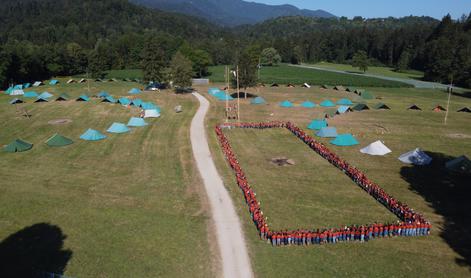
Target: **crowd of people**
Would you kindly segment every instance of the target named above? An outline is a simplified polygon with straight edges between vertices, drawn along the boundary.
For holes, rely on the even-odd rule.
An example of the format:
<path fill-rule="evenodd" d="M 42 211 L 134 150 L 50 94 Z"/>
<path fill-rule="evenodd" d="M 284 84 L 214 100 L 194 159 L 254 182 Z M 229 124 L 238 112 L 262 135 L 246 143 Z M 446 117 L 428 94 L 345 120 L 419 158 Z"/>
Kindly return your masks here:
<path fill-rule="evenodd" d="M 273 246 L 292 245 L 303 245 L 333 243 L 348 241 L 358 241 L 363 242 L 378 238 L 398 236 L 421 236 L 430 235 L 431 224 L 412 209 L 389 195 L 381 188 L 366 177 L 361 171 L 350 165 L 332 152 L 324 145 L 290 122 L 277 122 L 243 123 L 228 123 L 216 126 L 216 133 L 225 156 L 235 173 L 238 185 L 243 193 L 250 212 L 251 217 L 259 232 L 262 239 L 270 241 Z M 252 128 L 257 129 L 280 128 L 286 128 L 299 138 L 312 149 L 342 171 L 364 190 L 401 219 L 395 223 L 385 224 L 377 223 L 359 226 L 355 225 L 334 229 L 283 231 L 271 231 L 254 192 L 248 182 L 245 174 L 241 167 L 223 130 L 227 128 Z"/>

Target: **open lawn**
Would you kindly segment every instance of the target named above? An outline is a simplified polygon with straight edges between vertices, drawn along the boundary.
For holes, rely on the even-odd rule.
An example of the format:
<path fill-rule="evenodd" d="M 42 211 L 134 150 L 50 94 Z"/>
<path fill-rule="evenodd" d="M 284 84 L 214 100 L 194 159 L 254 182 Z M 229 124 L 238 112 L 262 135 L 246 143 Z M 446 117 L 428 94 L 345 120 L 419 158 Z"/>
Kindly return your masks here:
<path fill-rule="evenodd" d="M 436 104 L 446 105 L 447 96 L 443 91 L 434 90 L 395 88 L 366 88 L 380 99 L 364 101 L 371 107 L 381 101 L 390 106 L 392 110 L 354 112 L 328 120 L 330 125 L 336 127 L 340 133 L 353 133 L 361 143 L 357 147 L 336 147 L 330 144 L 328 139 L 318 139 L 343 158 L 363 171 L 390 194 L 423 214 L 433 225 L 431 236 L 420 238 L 399 238 L 375 240 L 366 244 L 356 243 L 319 246 L 274 248 L 259 239 L 240 190 L 219 146 L 213 129 L 216 124 L 224 121 L 224 104 L 205 94 L 214 105 L 208 120 L 208 131 L 214 158 L 227 187 L 233 197 L 244 226 L 255 273 L 260 277 L 330 277 L 334 276 L 373 277 L 435 277 L 445 274 L 452 277 L 469 277 L 471 262 L 471 206 L 467 196 L 471 195 L 468 179 L 448 173 L 444 168 L 444 162 L 461 155 L 471 156 L 471 114 L 454 112 L 465 106 L 471 106 L 471 99 L 457 95 L 452 96 L 448 124 L 443 124 L 445 112 L 431 112 Z M 232 130 L 226 132 L 247 175 L 255 190 L 270 224 L 282 228 L 315 227 L 337 223 L 337 226 L 348 220 L 354 223 L 362 219 L 366 222 L 381 218 L 386 221 L 390 215 L 381 213 L 381 206 L 361 194 L 352 182 L 343 181 L 343 174 L 331 166 L 324 168 L 318 156 L 295 138 L 279 130 L 264 131 L 254 130 Z M 337 100 L 347 97 L 355 101 L 361 101 L 356 94 L 316 88 L 311 89 L 297 88 L 262 88 L 249 91 L 264 97 L 269 104 L 260 106 L 248 104 L 250 100 L 241 100 L 241 121 L 253 121 L 288 120 L 305 129 L 310 121 L 321 116 L 326 108 L 307 109 L 298 107 L 289 109 L 279 107 L 279 101 L 290 100 L 298 105 L 307 99 L 317 103 L 325 99 Z M 403 164 L 396 158 L 401 154 L 419 146 L 434 158 L 433 164 L 427 167 L 417 167 Z M 360 154 L 359 149 L 377 140 L 382 140 L 394 152 L 384 157 L 376 157 Z M 295 159 L 296 166 L 281 168 L 272 165 L 266 160 L 276 156 L 284 156 Z M 407 107 L 414 102 L 424 111 L 408 111 Z M 353 205 L 345 207 L 345 202 L 350 198 L 357 200 Z M 351 216 L 348 209 L 353 210 L 359 214 Z M 376 210 L 377 216 L 367 210 Z M 322 192 L 322 197 L 317 196 L 316 192 Z M 343 187 L 340 192 L 338 181 Z M 339 194 L 343 191 L 350 195 Z M 326 184 L 318 185 L 323 180 Z"/>
<path fill-rule="evenodd" d="M 269 85 L 274 83 L 283 84 L 289 84 L 302 85 L 304 82 L 312 85 L 328 85 L 333 86 L 338 85 L 364 87 L 410 87 L 410 85 L 400 82 L 384 80 L 370 77 L 361 77 L 319 70 L 294 67 L 282 64 L 274 67 L 263 67 L 260 71 L 260 78 L 262 83 Z M 215 66 L 208 69 L 213 74 L 209 77 L 212 82 L 224 82 L 224 66 Z"/>
<path fill-rule="evenodd" d="M 408 70 L 399 72 L 392 68 L 388 67 L 381 67 L 369 66 L 367 73 L 370 74 L 398 78 L 419 79 L 423 78 L 424 74 L 422 72 L 414 70 Z M 325 62 L 321 62 L 313 65 L 314 66 L 321 68 L 331 69 L 363 74 L 363 72 L 356 68 L 355 68 L 348 64 L 337 64 Z"/>
<path fill-rule="evenodd" d="M 35 144 L 32 150 L 21 153 L 7 153 L 0 150 L 0 253 L 5 254 L 6 238 L 27 227 L 40 223 L 48 223 L 59 228 L 59 236 L 55 237 L 47 233 L 55 229 L 42 225 L 40 231 L 32 232 L 29 237 L 34 237 L 32 249 L 41 247 L 36 253 L 28 251 L 33 258 L 56 255 L 63 257 L 54 261 L 55 266 L 40 270 L 60 272 L 64 268 L 66 276 L 75 277 L 208 277 L 214 275 L 209 242 L 205 201 L 200 198 L 200 180 L 192 162 L 191 149 L 189 138 L 189 125 L 198 105 L 192 96 L 177 96 L 168 90 L 159 94 L 145 93 L 136 96 L 145 100 L 154 102 L 162 108 L 162 117 L 158 119 L 146 119 L 150 126 L 134 129 L 128 134 L 112 134 L 104 132 L 114 122 L 127 123 L 130 117 L 139 115 L 138 108 L 126 108 L 118 104 L 100 103 L 95 97 L 89 102 L 77 102 L 73 100 L 65 102 L 33 103 L 32 99 L 26 99 L 27 103 L 16 106 L 7 103 L 12 97 L 0 94 L 0 142 L 1 146 L 19 138 Z M 135 83 L 117 82 L 99 83 L 91 82 L 92 95 L 104 90 L 115 96 L 126 96 L 128 89 L 141 86 Z M 39 92 L 48 91 L 56 96 L 65 91 L 74 99 L 81 93 L 87 92 L 87 84 L 64 85 L 65 80 L 61 79 L 62 83 L 53 87 L 47 86 L 31 89 Z M 50 148 L 43 143 L 56 132 L 75 140 L 74 144 L 59 148 Z M 89 128 L 97 129 L 108 136 L 106 140 L 95 142 L 82 141 L 78 137 Z M 13 250 L 9 248 L 6 257 L 15 258 L 22 244 L 14 241 Z M 33 116 L 29 119 L 24 118 L 15 110 L 20 107 L 25 108 Z M 70 119 L 72 123 L 61 125 L 52 125 L 47 122 L 57 119 Z M 175 114 L 173 108 L 177 105 L 183 105 L 183 113 Z M 70 253 L 58 251 L 62 244 Z M 13 267 L 2 260 L 2 267 Z M 43 234 L 36 238 L 37 233 Z"/>

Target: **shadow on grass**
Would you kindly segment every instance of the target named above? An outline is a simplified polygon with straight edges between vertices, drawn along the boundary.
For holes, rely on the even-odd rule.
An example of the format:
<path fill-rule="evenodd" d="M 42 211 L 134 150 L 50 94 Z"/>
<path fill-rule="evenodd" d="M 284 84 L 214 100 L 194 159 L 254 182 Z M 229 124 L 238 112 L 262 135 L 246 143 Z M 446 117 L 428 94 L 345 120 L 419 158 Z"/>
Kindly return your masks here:
<path fill-rule="evenodd" d="M 406 166 L 401 169 L 401 177 L 408 182 L 412 190 L 423 196 L 426 200 L 435 210 L 439 214 L 443 216 L 444 222 L 440 235 L 454 251 L 458 253 L 461 257 L 456 259 L 457 265 L 466 266 L 471 270 L 471 204 L 470 200 L 471 194 L 470 178 L 463 175 L 450 173 L 445 167 L 445 163 L 456 158 L 445 155 L 441 153 L 435 153 L 427 152 L 433 159 L 431 166 Z"/>
<path fill-rule="evenodd" d="M 72 255 L 72 251 L 63 249 L 65 236 L 59 227 L 45 223 L 38 223 L 23 229 L 9 236 L 0 243 L 0 277 L 40 277 L 43 272 L 47 272 L 59 274 L 63 274 L 66 266 Z"/>

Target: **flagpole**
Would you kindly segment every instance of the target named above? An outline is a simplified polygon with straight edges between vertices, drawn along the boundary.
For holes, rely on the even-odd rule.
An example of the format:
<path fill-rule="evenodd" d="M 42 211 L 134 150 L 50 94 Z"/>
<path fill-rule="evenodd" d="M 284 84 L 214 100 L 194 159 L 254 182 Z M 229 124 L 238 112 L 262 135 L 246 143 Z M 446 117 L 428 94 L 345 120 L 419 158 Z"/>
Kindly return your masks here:
<path fill-rule="evenodd" d="M 225 74 L 226 90 L 226 94 L 228 94 L 229 90 L 229 81 L 228 83 L 229 75 L 229 71 L 228 66 L 225 66 Z M 228 116 L 229 118 L 228 111 L 228 95 L 226 95 L 226 109 L 225 114 L 226 112 L 226 119 L 225 121 L 227 124 L 228 120 Z"/>
<path fill-rule="evenodd" d="M 447 120 L 449 111 L 449 108 L 451 97 L 452 92 L 453 88 L 453 80 L 452 78 L 450 86 L 448 90 L 449 90 L 447 106 L 446 111 L 444 123 L 445 125 L 447 124 Z"/>
<path fill-rule="evenodd" d="M 240 96 L 239 79 L 239 67 L 237 64 L 236 71 L 237 87 L 237 114 L 238 122 L 240 122 Z"/>

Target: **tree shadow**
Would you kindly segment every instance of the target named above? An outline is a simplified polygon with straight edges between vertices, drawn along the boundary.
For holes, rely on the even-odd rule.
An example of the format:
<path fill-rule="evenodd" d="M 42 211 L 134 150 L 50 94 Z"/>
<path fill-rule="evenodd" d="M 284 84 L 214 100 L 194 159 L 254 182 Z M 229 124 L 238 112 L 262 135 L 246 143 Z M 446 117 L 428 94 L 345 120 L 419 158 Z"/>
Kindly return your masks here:
<path fill-rule="evenodd" d="M 440 231 L 440 235 L 454 251 L 458 253 L 462 258 L 456 258 L 457 265 L 466 266 L 471 270 L 471 203 L 469 199 L 471 195 L 470 177 L 449 172 L 445 167 L 445 163 L 456 158 L 440 153 L 425 152 L 433 159 L 431 166 L 406 166 L 400 169 L 402 178 L 408 182 L 412 190 L 423 196 L 428 203 L 435 209 L 436 213 L 442 215 L 444 219 L 444 224 Z"/>
<path fill-rule="evenodd" d="M 64 240 L 66 237 L 58 226 L 45 223 L 38 223 L 23 229 L 9 236 L 0 243 L 0 277 L 40 277 L 44 276 L 44 272 L 59 274 L 63 274 L 66 266 L 72 255 L 72 250 L 63 250 Z"/>

